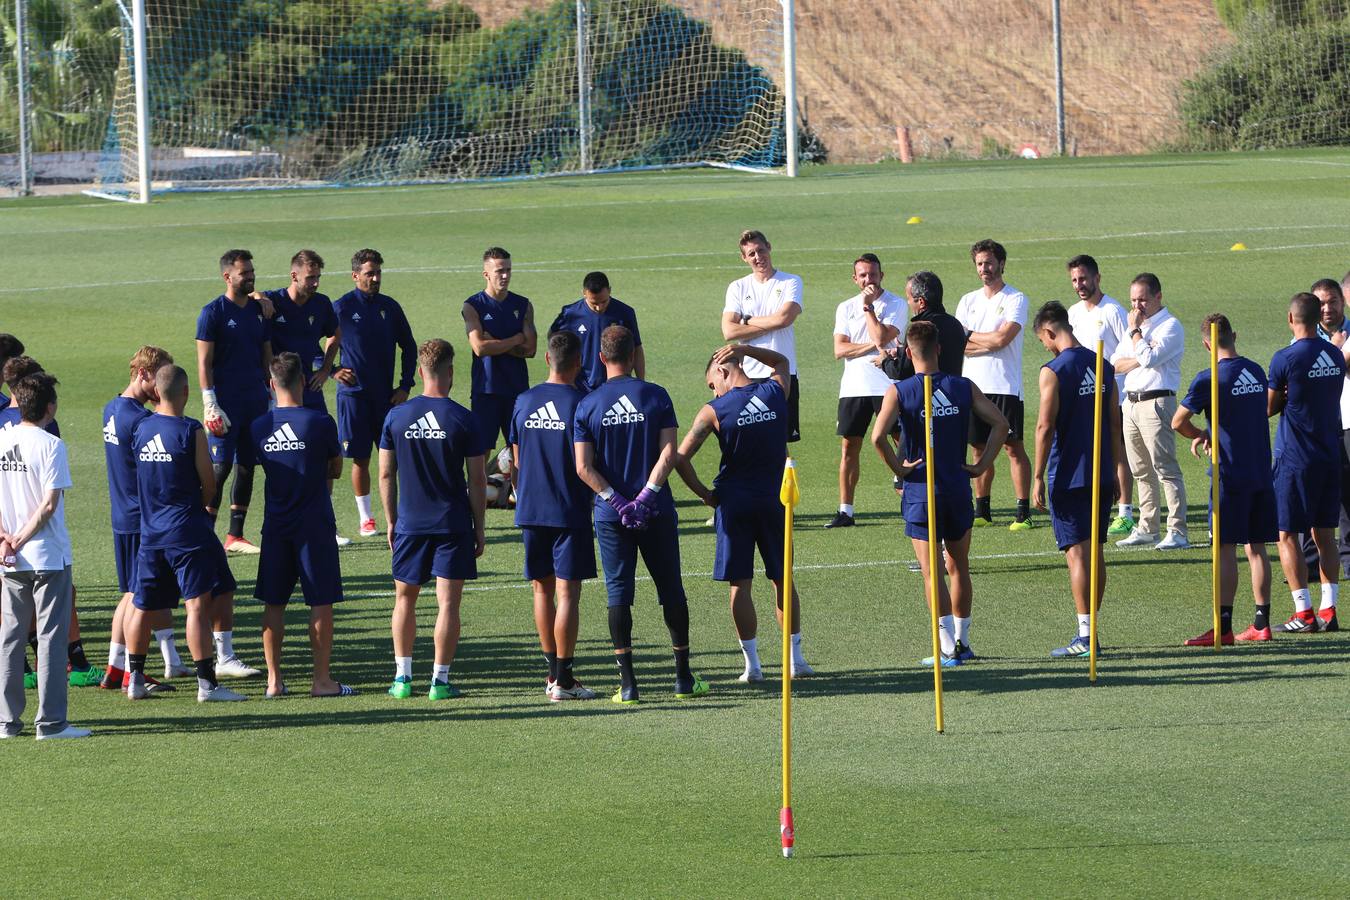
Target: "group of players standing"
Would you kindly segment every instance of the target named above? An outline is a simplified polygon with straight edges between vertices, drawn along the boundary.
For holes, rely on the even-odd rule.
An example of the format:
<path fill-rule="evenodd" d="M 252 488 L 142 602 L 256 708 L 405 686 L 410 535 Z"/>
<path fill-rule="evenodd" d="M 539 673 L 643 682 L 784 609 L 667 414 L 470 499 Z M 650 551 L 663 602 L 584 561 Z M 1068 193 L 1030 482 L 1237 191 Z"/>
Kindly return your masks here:
<path fill-rule="evenodd" d="M 546 336 L 548 380 L 530 389 L 525 361 L 538 352 L 533 307 L 510 289 L 511 255 L 496 246 L 483 254 L 485 288 L 461 307 L 473 359 L 469 409 L 449 399 L 454 351 L 442 338 L 416 343 L 400 304 L 381 292 L 383 258 L 367 248 L 352 258 L 354 289 L 334 303 L 318 291 L 324 261 L 309 249 L 295 254 L 287 288 L 255 293 L 252 256 L 233 249 L 220 259 L 225 292 L 201 310 L 196 334 L 204 423 L 187 418 L 188 375 L 160 348 L 144 347 L 132 358 L 129 387 L 103 410 L 120 589 L 104 685 L 139 699 L 170 688 L 144 671 L 152 630 L 164 654 L 166 679 L 188 673 L 174 650 L 169 610 L 187 598 L 187 634 L 201 701 L 245 699 L 216 678 L 258 675 L 233 652 L 233 580 L 225 553 L 258 554 L 269 697 L 287 693 L 281 670 L 283 611 L 298 583 L 310 607 L 315 697 L 354 694 L 328 672 L 333 636 L 332 604 L 343 596 L 331 488 L 348 457 L 362 536 L 375 535 L 369 460 L 376 445 L 395 587 L 393 697 L 411 697 L 416 602 L 422 585 L 435 578 L 438 609 L 430 699 L 458 696 L 449 676 L 459 638 L 461 596 L 484 549 L 485 472 L 499 434 L 511 445 L 516 508 L 551 701 L 593 698 L 573 673 L 581 582 L 596 576 L 595 543 L 603 561 L 611 636 L 622 681 L 615 702 L 636 703 L 631 610 L 639 554 L 652 577 L 673 644 L 676 698 L 696 698 L 709 688 L 692 670 L 675 509 L 666 481 L 673 471 L 716 513 L 716 579 L 730 584 L 732 616 L 746 661 L 741 681 L 762 681 L 751 591 L 758 548 L 782 618 L 783 509 L 777 494 L 788 443 L 800 437 L 792 323 L 801 311 L 801 279 L 772 268 L 768 239 L 746 231 L 739 245 L 752 274 L 731 284 L 721 330 L 728 341 L 705 367 L 714 399 L 702 407 L 678 448 L 674 410 L 666 390 L 648 381 L 635 312 L 613 297 L 603 272 L 585 276 L 582 299 L 563 308 Z M 1004 394 L 989 397 L 960 370 L 967 355 L 995 365 L 1026 322 L 1025 297 L 1002 283 L 1002 246 L 983 240 L 971 250 L 989 302 L 955 322 L 941 306 L 941 282 L 930 272 L 915 273 L 905 284 L 906 309 L 880 287 L 880 260 L 866 253 L 854 263 L 859 305 L 858 329 L 836 327 L 836 355 L 886 375 L 871 442 L 896 477 L 906 529 L 927 577 L 928 517 L 923 453 L 924 379 L 931 378 L 937 528 L 947 575 L 939 594 L 943 665 L 970 660 L 970 526 L 991 517 L 987 494 L 992 464 L 1008 439 L 1019 503 L 1013 530 L 1030 527 L 1030 505 L 1047 510 L 1068 564 L 1079 632 L 1054 657 L 1087 655 L 1095 354 L 1089 347 L 1125 312 L 1092 284 L 1088 313 L 1047 302 L 1035 316 L 1031 330 L 1053 357 L 1041 370 L 1034 467 L 1021 447 L 1020 370 L 1015 411 Z M 1247 544 L 1258 608 L 1256 623 L 1236 640 L 1269 640 L 1270 570 L 1263 543 L 1277 539 L 1296 608 L 1284 631 L 1335 630 L 1336 576 L 1334 533 L 1340 505 L 1340 403 L 1345 380 L 1344 317 L 1324 332 L 1326 303 L 1311 293 L 1294 296 L 1288 317 L 1295 341 L 1275 357 L 1268 375 L 1235 353 L 1235 334 L 1224 315 L 1206 317 L 1218 326 L 1220 366 L 1220 480 L 1225 644 L 1232 641 L 1233 545 Z M 1106 537 L 1124 456 L 1117 371 L 1103 360 L 1100 535 Z M 851 524 L 857 441 L 842 430 L 871 419 L 840 398 L 841 495 L 850 494 L 832 525 Z M 1132 285 L 1129 340 L 1149 347 L 1147 321 L 1163 311 L 1157 277 L 1144 273 Z M 1200 372 L 1171 424 L 1199 450 L 1210 440 L 1190 419 L 1208 412 L 1208 370 Z M 261 547 L 243 537 L 256 465 L 267 472 Z M 1322 611 L 1312 612 L 1300 534 L 1310 535 L 1322 559 Z M 722 448 L 721 468 L 710 490 L 689 461 L 712 434 Z M 799 601 L 794 591 L 793 675 L 811 673 L 801 653 Z M 225 544 L 214 537 L 214 522 L 233 468 Z M 1282 412 L 1274 468 L 1263 418 Z M 337 422 L 328 416 L 322 388 L 337 380 Z M 1076 257 L 1068 266 L 1100 279 L 1090 257 Z M 408 399 L 418 374 L 423 392 Z M 1212 632 L 1187 644 L 1212 644 Z"/>

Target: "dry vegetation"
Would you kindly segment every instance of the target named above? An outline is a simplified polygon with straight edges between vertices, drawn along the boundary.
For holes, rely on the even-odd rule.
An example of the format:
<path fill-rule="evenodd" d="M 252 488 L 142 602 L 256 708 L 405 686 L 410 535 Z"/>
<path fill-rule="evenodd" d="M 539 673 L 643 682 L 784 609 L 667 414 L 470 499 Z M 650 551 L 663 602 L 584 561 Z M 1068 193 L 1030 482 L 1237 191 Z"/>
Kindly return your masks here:
<path fill-rule="evenodd" d="M 799 96 L 809 122 L 830 149 L 832 161 L 872 161 L 896 154 L 896 125 L 909 125 L 916 154 L 974 154 L 1031 143 L 1048 153 L 1054 149 L 1054 79 L 1050 1 L 1039 0 L 797 0 Z M 1228 39 L 1210 0 L 1062 0 L 1067 127 L 1070 150 L 1085 154 L 1145 152 L 1173 135 L 1176 87 L 1196 69 L 1211 46 Z M 682 4 L 701 16 L 708 8 L 719 40 L 739 45 L 743 36 L 729 21 L 729 10 L 756 6 L 773 15 L 777 0 L 695 0 Z M 499 25 L 525 9 L 549 5 L 547 0 L 467 0 L 488 25 Z M 742 46 L 755 62 L 764 62 L 759 48 Z"/>

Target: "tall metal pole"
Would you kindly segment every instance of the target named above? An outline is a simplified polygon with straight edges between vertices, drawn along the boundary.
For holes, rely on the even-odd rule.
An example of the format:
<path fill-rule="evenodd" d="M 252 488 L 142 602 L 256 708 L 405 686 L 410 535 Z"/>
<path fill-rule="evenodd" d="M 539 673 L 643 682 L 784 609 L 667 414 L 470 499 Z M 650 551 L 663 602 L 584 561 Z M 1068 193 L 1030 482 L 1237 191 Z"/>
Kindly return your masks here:
<path fill-rule="evenodd" d="M 18 193 L 23 196 L 31 195 L 33 186 L 32 157 L 30 121 L 30 104 L 28 78 L 28 62 L 27 45 L 28 39 L 27 10 L 28 0 L 15 0 L 16 16 L 17 46 L 17 80 L 19 115 L 19 158 L 20 178 Z"/>
<path fill-rule="evenodd" d="M 149 108 L 146 49 L 146 27 L 145 0 L 133 0 L 133 60 L 137 132 L 136 136 L 139 190 L 138 203 L 149 203 L 151 188 L 150 112 Z"/>
<path fill-rule="evenodd" d="M 1053 36 L 1055 71 L 1056 113 L 1056 131 L 1057 153 L 1063 157 L 1066 153 L 1066 132 L 1062 35 L 1061 0 L 1052 0 L 1053 14 Z"/>
<path fill-rule="evenodd" d="M 588 50 L 588 12 L 586 0 L 576 0 L 578 107 L 579 141 L 580 166 L 582 172 L 586 172 L 592 170 L 591 145 L 591 104 Z"/>
<path fill-rule="evenodd" d="M 798 173 L 798 155 L 796 61 L 794 0 L 781 0 L 783 13 L 784 87 L 785 113 L 784 117 L 785 139 L 786 173 L 789 177 L 795 177 Z"/>

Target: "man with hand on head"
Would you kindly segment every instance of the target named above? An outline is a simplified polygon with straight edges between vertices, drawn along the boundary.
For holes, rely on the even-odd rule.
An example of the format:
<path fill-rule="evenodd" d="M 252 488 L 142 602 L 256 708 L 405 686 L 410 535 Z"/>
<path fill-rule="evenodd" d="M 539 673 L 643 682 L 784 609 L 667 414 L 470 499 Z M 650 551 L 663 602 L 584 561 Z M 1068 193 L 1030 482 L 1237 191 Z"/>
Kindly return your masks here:
<path fill-rule="evenodd" d="M 716 550 L 713 579 L 730 583 L 731 613 L 745 661 L 745 669 L 738 680 L 744 683 L 764 680 L 757 645 L 757 618 L 752 597 L 755 549 L 759 550 L 765 574 L 774 587 L 777 617 L 781 629 L 784 609 L 784 507 L 780 498 L 782 475 L 787 457 L 787 413 L 786 394 L 790 381 L 786 358 L 771 350 L 744 345 L 720 347 L 710 359 L 704 375 L 716 398 L 701 408 L 679 449 L 675 467 L 688 487 L 708 505 L 715 508 Z M 690 461 L 707 438 L 715 433 L 721 450 L 720 468 L 711 491 L 701 482 Z M 802 655 L 800 601 L 794 584 L 792 596 L 792 674 L 793 678 L 814 674 Z M 755 382 L 745 374 L 740 360 L 748 356 L 773 369 L 772 378 Z"/>
<path fill-rule="evenodd" d="M 581 365 L 577 382 L 584 392 L 589 392 L 605 381 L 608 376 L 606 368 L 600 357 L 601 337 L 605 329 L 612 325 L 622 325 L 632 333 L 635 346 L 632 373 L 640 380 L 646 377 L 645 357 L 635 311 L 631 307 L 612 296 L 610 282 L 604 272 L 595 271 L 587 274 L 583 281 L 583 295 L 581 299 L 562 308 L 550 328 L 550 332 L 567 331 L 576 335 L 581 341 Z"/>
<path fill-rule="evenodd" d="M 661 386 L 630 377 L 635 349 L 631 332 L 621 326 L 609 326 L 602 335 L 601 357 L 607 367 L 608 379 L 578 403 L 574 424 L 575 456 L 578 477 L 595 492 L 594 523 L 606 580 L 609 626 L 622 685 L 611 699 L 623 704 L 639 703 L 639 692 L 632 659 L 632 605 L 634 600 L 637 558 L 640 552 L 654 584 L 673 646 L 676 676 L 674 693 L 677 699 L 691 699 L 708 693 L 708 684 L 690 669 L 688 605 L 681 578 L 677 515 L 665 482 L 675 462 L 676 416 L 668 394 Z"/>
<path fill-rule="evenodd" d="M 534 615 L 542 652 L 548 665 L 546 693 L 553 702 L 594 699 L 597 694 L 574 678 L 573 665 L 579 622 L 579 604 L 583 581 L 597 576 L 591 518 L 592 492 L 577 476 L 573 433 L 575 409 L 583 395 L 576 383 L 581 372 L 581 340 L 571 331 L 555 331 L 548 335 L 546 357 L 549 373 L 547 381 L 528 390 L 517 399 L 510 430 L 517 498 L 514 522 L 520 530 L 525 551 L 525 577 L 532 582 Z"/>

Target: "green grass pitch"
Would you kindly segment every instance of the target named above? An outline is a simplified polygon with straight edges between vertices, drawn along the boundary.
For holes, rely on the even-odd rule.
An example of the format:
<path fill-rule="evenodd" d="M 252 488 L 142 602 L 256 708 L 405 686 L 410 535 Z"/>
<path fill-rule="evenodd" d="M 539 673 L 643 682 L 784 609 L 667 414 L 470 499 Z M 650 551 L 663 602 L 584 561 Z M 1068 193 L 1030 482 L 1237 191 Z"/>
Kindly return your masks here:
<path fill-rule="evenodd" d="M 143 342 L 163 344 L 192 370 L 195 315 L 220 289 L 214 261 L 229 246 L 252 248 L 263 288 L 282 285 L 291 253 L 312 246 L 330 262 L 323 289 L 334 298 L 349 289 L 345 260 L 364 245 L 386 254 L 385 291 L 403 302 L 417 337 L 448 336 L 461 354 L 453 397 L 467 403 L 467 360 L 459 301 L 481 288 L 479 254 L 494 243 L 515 253 L 515 289 L 532 298 L 542 325 L 577 295 L 584 272 L 602 268 L 641 317 L 651 378 L 669 388 L 684 426 L 707 396 L 699 368 L 717 343 L 725 283 L 744 274 L 735 238 L 747 226 L 768 232 L 777 265 L 806 279 L 798 330 L 804 439 L 798 447 L 803 497 L 796 540 L 808 657 L 820 674 L 796 687 L 796 859 L 778 856 L 778 638 L 764 590 L 759 605 L 768 683 L 744 687 L 724 587 L 710 581 L 713 539 L 684 486 L 678 486 L 696 668 L 713 684 L 707 699 L 682 705 L 669 698 L 670 650 L 649 583 L 640 584 L 634 619 L 643 706 L 547 703 L 520 551 L 508 512 L 490 512 L 481 576 L 466 596 L 457 678 L 467 696 L 446 704 L 388 699 L 390 572 L 382 540 L 361 541 L 341 553 L 348 600 L 339 610 L 334 674 L 364 691 L 357 699 L 263 701 L 256 681 L 246 704 L 199 708 L 189 692 L 143 705 L 92 689 L 72 690 L 72 718 L 96 737 L 60 747 L 19 740 L 0 747 L 6 828 L 0 859 L 10 891 L 49 895 L 959 895 L 1343 895 L 1349 894 L 1345 746 L 1350 734 L 1350 645 L 1344 635 L 1317 635 L 1213 653 L 1178 646 L 1209 623 L 1209 552 L 1110 551 L 1099 684 L 1089 688 L 1086 664 L 1046 658 L 1073 628 L 1066 573 L 1047 526 L 1018 536 L 996 528 L 975 534 L 975 647 L 984 659 L 946 675 L 946 735 L 934 734 L 924 601 L 884 467 L 868 451 L 857 501 L 860 528 L 824 532 L 837 500 L 834 413 L 840 367 L 830 353 L 834 305 L 855 293 L 849 263 L 862 250 L 879 252 L 894 291 L 919 267 L 941 274 L 951 302 L 977 284 L 967 253 L 973 240 L 991 235 L 1009 247 L 1008 280 L 1033 300 L 1072 299 L 1063 264 L 1075 252 L 1098 257 L 1108 294 L 1125 298 L 1132 275 L 1151 269 L 1189 333 L 1183 380 L 1207 363 L 1196 335 L 1201 315 L 1219 309 L 1233 317 L 1241 350 L 1264 364 L 1286 339 L 1286 298 L 1350 266 L 1350 152 L 814 168 L 798 180 L 707 171 L 454 186 L 162 196 L 146 208 L 74 198 L 0 203 L 5 259 L 0 318 L 62 382 L 59 418 L 70 444 L 76 485 L 66 499 L 89 655 L 101 664 L 115 589 L 98 410 L 125 383 L 127 358 Z M 606 696 L 615 688 L 600 583 L 585 586 L 577 674 Z M 262 664 L 252 562 L 237 560 L 240 654 Z M 1204 468 L 1186 456 L 1193 540 L 1204 537 Z M 308 677 L 302 606 L 292 613 L 288 668 L 296 685 Z M 429 676 L 431 604 L 426 603 L 415 663 L 419 696 Z M 341 527 L 353 534 L 356 517 L 345 472 L 334 494 Z M 1013 502 L 1002 460 L 994 500 L 1006 522 Z M 1028 385 L 1045 356 L 1030 338 L 1023 347 Z M 1243 573 L 1235 618 L 1245 628 L 1252 609 Z M 1291 605 L 1277 573 L 1273 612 L 1283 620 Z M 717 454 L 708 448 L 697 463 L 710 476 Z M 260 525 L 260 482 L 248 533 Z"/>

